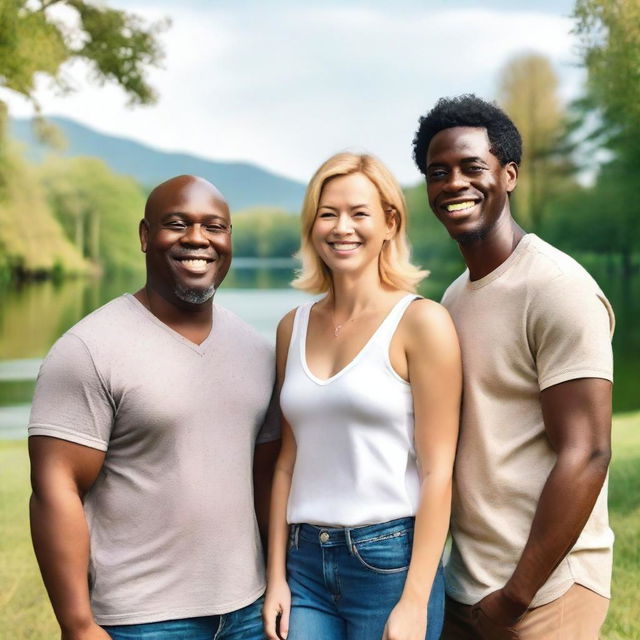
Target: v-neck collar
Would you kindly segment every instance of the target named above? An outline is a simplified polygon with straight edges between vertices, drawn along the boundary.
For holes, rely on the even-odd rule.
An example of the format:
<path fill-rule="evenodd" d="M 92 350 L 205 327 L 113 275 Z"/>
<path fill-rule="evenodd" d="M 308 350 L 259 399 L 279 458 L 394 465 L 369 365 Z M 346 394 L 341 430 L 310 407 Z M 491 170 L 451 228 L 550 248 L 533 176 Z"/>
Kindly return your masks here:
<path fill-rule="evenodd" d="M 202 343 L 196 344 L 175 330 L 155 316 L 152 312 L 133 295 L 129 293 L 123 295 L 135 309 L 145 317 L 156 325 L 164 330 L 176 340 L 202 356 L 206 353 L 207 347 L 214 337 L 215 324 L 219 321 L 219 311 L 214 304 L 211 330 Z"/>

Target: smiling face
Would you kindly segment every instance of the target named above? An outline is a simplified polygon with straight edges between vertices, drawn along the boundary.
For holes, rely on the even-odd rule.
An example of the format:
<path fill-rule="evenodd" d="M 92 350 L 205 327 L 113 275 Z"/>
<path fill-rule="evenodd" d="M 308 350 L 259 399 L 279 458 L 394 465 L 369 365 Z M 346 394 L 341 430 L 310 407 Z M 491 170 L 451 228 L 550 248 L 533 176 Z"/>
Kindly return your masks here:
<path fill-rule="evenodd" d="M 508 194 L 515 188 L 517 181 L 517 165 L 508 162 L 504 167 L 490 149 L 490 142 L 485 128 L 473 127 L 453 127 L 441 131 L 432 138 L 427 151 L 426 174 L 428 200 L 431 208 L 453 239 L 462 244 L 485 238 L 500 220 L 510 215 Z"/>
<path fill-rule="evenodd" d="M 324 263 L 332 272 L 341 271 L 355 272 L 373 264 L 377 270 L 379 256 L 384 242 L 392 237 L 395 230 L 395 216 L 385 212 L 378 190 L 374 183 L 361 173 L 353 173 L 348 175 L 335 177 L 324 184 L 318 205 L 317 212 L 311 232 L 311 241 L 315 250 Z"/>
<path fill-rule="evenodd" d="M 202 304 L 210 299 L 228 271 L 231 260 L 231 227 L 229 210 L 220 193 L 207 181 L 189 176 L 181 176 L 161 185 L 150 196 L 143 221 L 140 226 L 141 249 L 146 253 L 147 285 L 169 302 L 181 306 L 185 303 Z"/>

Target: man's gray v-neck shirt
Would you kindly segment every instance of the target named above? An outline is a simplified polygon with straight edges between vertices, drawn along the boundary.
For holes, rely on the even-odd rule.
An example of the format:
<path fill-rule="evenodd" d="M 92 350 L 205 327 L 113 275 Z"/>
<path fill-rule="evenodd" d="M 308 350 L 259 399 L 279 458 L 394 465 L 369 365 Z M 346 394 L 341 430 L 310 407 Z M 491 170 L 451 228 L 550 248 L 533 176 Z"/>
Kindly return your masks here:
<path fill-rule="evenodd" d="M 90 532 L 89 580 L 93 613 L 98 624 L 132 624 L 217 614 L 237 610 L 258 598 L 265 588 L 261 546 L 253 507 L 252 460 L 255 443 L 273 440 L 279 436 L 276 411 L 267 412 L 274 384 L 274 348 L 247 324 L 227 310 L 215 304 L 212 331 L 201 345 L 192 343 L 156 318 L 131 294 L 117 298 L 84 318 L 57 341 L 41 366 L 29 424 L 29 436 L 52 436 L 106 452 L 105 462 L 95 483 L 85 497 L 84 506 Z"/>

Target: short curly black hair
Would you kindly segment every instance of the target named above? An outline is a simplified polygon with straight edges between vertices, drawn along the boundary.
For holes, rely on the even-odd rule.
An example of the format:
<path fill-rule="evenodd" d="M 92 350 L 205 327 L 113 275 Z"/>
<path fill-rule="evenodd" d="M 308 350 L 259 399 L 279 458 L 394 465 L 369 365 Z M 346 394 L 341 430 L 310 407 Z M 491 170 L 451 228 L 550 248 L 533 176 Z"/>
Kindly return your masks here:
<path fill-rule="evenodd" d="M 520 165 L 522 152 L 522 141 L 519 131 L 509 117 L 497 106 L 479 98 L 473 94 L 464 94 L 453 98 L 441 98 L 426 116 L 419 118 L 419 126 L 413 140 L 413 157 L 420 172 L 426 176 L 426 158 L 429 145 L 434 136 L 442 130 L 454 127 L 481 127 L 486 129 L 491 146 L 490 150 L 499 160 L 502 166 L 510 162 Z"/>

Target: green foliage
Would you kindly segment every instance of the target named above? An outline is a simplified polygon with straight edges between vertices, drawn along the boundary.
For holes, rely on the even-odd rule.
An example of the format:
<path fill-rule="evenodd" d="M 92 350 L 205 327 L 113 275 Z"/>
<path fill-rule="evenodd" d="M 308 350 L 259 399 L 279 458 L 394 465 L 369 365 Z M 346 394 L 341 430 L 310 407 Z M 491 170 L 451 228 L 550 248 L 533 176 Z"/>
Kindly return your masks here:
<path fill-rule="evenodd" d="M 116 175 L 99 159 L 78 157 L 69 159 L 53 157 L 40 168 L 40 177 L 53 212 L 65 231 L 66 235 L 84 257 L 108 271 L 134 271 L 142 268 L 137 230 L 138 223 L 143 215 L 145 196 L 141 188 L 132 178 Z"/>
<path fill-rule="evenodd" d="M 603 112 L 606 120 L 624 129 L 632 129 L 637 132 L 640 128 L 640 0 L 577 0 L 574 15 L 576 22 L 575 32 L 579 37 L 585 64 L 588 72 L 588 85 L 589 93 L 595 103 Z"/>
<path fill-rule="evenodd" d="M 635 183 L 630 181 L 628 170 L 617 163 L 613 163 L 603 167 L 594 186 L 590 188 L 576 186 L 571 190 L 556 198 L 550 205 L 551 214 L 544 227 L 545 236 L 565 249 L 573 251 L 591 251 L 599 253 L 633 252 L 636 238 L 640 237 L 640 221 L 638 217 L 637 207 L 634 203 L 637 190 Z"/>
<path fill-rule="evenodd" d="M 31 380 L 12 380 L 6 381 L 2 380 L 0 383 L 0 407 L 30 404 L 32 400 L 35 387 L 35 381 Z"/>
<path fill-rule="evenodd" d="M 69 57 L 71 52 L 66 43 L 61 28 L 50 20 L 42 8 L 34 9 L 33 4 L 23 0 L 0 0 L 0 83 L 8 88 L 20 93 L 27 97 L 32 97 L 36 73 L 44 73 L 54 78 L 58 77 L 61 65 Z"/>
<path fill-rule="evenodd" d="M 12 178 L 7 184 L 5 197 L 0 200 L 0 279 L 46 276 L 61 277 L 66 274 L 87 273 L 91 265 L 107 271 L 137 271 L 143 268 L 137 235 L 137 224 L 143 214 L 145 195 L 139 185 L 131 178 L 112 173 L 101 160 L 93 158 L 53 158 L 38 169 L 28 166 L 17 151 L 10 152 L 5 149 L 3 168 Z"/>
<path fill-rule="evenodd" d="M 96 80 L 100 82 L 112 81 L 120 85 L 129 96 L 132 103 L 146 104 L 155 101 L 156 97 L 155 93 L 145 80 L 145 67 L 157 64 L 162 56 L 162 50 L 157 40 L 157 35 L 169 22 L 159 23 L 146 28 L 140 17 L 81 0 L 68 0 L 68 4 L 76 9 L 80 17 L 82 29 L 86 37 L 81 46 L 73 51 L 74 56 L 90 60 L 94 66 Z"/>
<path fill-rule="evenodd" d="M 6 280 L 10 274 L 21 276 L 57 275 L 88 270 L 83 255 L 108 267 L 132 267 L 132 240 L 136 235 L 121 233 L 133 215 L 140 216 L 140 191 L 131 180 L 116 178 L 101 165 L 82 163 L 73 166 L 67 178 L 52 168 L 45 172 L 48 194 L 60 222 L 52 215 L 37 177 L 18 155 L 10 151 L 6 133 L 6 105 L 0 101 L 0 281 Z M 88 0 L 0 0 L 0 86 L 17 92 L 30 99 L 39 111 L 39 106 L 35 97 L 36 79 L 46 75 L 64 90 L 63 74 L 65 63 L 79 58 L 90 64 L 94 81 L 115 83 L 123 89 L 132 103 L 146 104 L 155 101 L 155 94 L 145 78 L 146 67 L 158 64 L 163 53 L 156 37 L 167 22 L 145 25 L 137 16 Z M 57 136 L 55 130 L 40 117 L 35 123 L 39 136 L 51 143 Z M 59 21 L 54 13 L 58 7 L 75 12 L 75 27 Z M 73 220 L 75 235 L 65 235 L 60 225 L 68 232 Z M 62 201 L 69 199 L 68 207 Z"/>
<path fill-rule="evenodd" d="M 94 80 L 100 83 L 113 82 L 122 87 L 131 102 L 146 104 L 155 101 L 155 95 L 145 78 L 146 67 L 158 64 L 162 56 L 162 50 L 157 39 L 158 33 L 166 26 L 167 22 L 145 25 L 139 17 L 89 0 L 0 0 L 0 84 L 27 97 L 37 105 L 34 94 L 36 80 L 39 74 L 44 74 L 63 87 L 62 72 L 65 63 L 74 59 L 83 59 L 92 66 Z M 52 13 L 54 6 L 70 8 L 77 16 L 77 27 L 71 28 L 57 20 Z"/>
<path fill-rule="evenodd" d="M 559 153 L 559 142 L 564 132 L 565 111 L 558 93 L 558 79 L 549 59 L 539 54 L 523 54 L 510 59 L 503 69 L 499 80 L 498 99 L 502 107 L 511 117 L 521 133 L 523 144 L 523 153 L 517 187 L 512 198 L 512 209 L 519 222 L 530 230 L 539 231 L 546 213 L 547 206 L 551 200 L 571 186 L 574 169 L 567 154 Z"/>
<path fill-rule="evenodd" d="M 5 145 L 3 149 L 3 163 L 2 172 L 12 177 L 6 184 L 0 202 L 0 272 L 16 274 L 23 277 L 44 275 L 53 271 L 54 267 L 65 273 L 86 273 L 89 266 L 67 238 L 61 226 L 52 214 L 35 170 L 24 162 L 18 152 Z"/>
<path fill-rule="evenodd" d="M 588 133 L 588 141 L 609 149 L 613 157 L 600 171 L 594 189 L 582 203 L 586 225 L 592 226 L 602 235 L 596 239 L 593 231 L 583 230 L 579 232 L 601 251 L 616 252 L 623 256 L 623 274 L 630 275 L 633 270 L 632 257 L 640 242 L 640 210 L 636 201 L 636 168 L 640 160 L 640 0 L 577 0 L 574 14 L 576 21 L 575 33 L 579 36 L 588 76 L 587 96 L 576 104 L 583 127 Z M 598 124 L 594 127 L 587 124 L 595 119 Z"/>
<path fill-rule="evenodd" d="M 0 100 L 0 203 L 6 196 L 6 189 L 9 178 L 8 168 L 10 163 L 7 156 L 8 148 L 7 134 L 8 116 L 8 112 L 5 104 Z"/>
<path fill-rule="evenodd" d="M 408 212 L 408 231 L 412 252 L 412 261 L 431 271 L 433 276 L 438 274 L 444 265 L 448 266 L 449 272 L 453 269 L 454 274 L 462 271 L 462 265 L 459 252 L 456 243 L 450 238 L 442 225 L 432 212 L 428 204 L 425 185 L 419 184 L 413 187 L 405 188 L 404 193 L 406 199 Z"/>
<path fill-rule="evenodd" d="M 263 208 L 256 207 L 232 214 L 234 255 L 245 257 L 291 257 L 299 248 L 299 217 L 279 209 Z"/>

